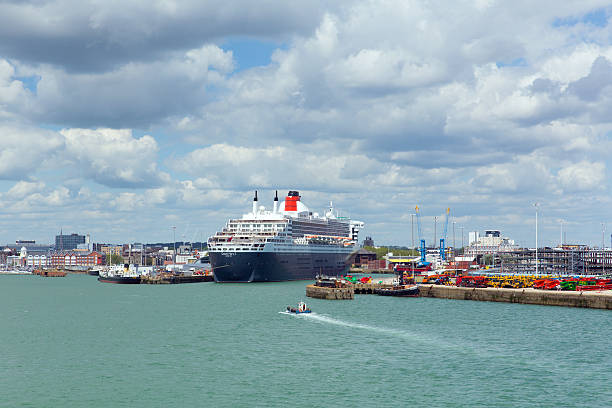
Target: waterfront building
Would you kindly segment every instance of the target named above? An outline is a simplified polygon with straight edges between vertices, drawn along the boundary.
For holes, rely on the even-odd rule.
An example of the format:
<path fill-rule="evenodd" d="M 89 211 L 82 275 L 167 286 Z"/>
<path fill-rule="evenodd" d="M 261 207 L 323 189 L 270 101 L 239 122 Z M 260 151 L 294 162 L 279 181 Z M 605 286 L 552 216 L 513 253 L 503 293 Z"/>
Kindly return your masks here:
<path fill-rule="evenodd" d="M 8 266 L 23 266 L 21 262 L 22 262 L 22 258 L 18 255 L 7 255 L 6 258 L 5 264 Z"/>
<path fill-rule="evenodd" d="M 559 275 L 606 275 L 612 273 L 612 249 L 593 249 L 583 245 L 564 245 L 563 247 L 551 248 L 539 248 L 537 258 L 538 272 L 542 274 Z M 503 272 L 521 274 L 534 273 L 536 269 L 536 254 L 535 248 L 527 248 L 501 254 L 495 259 L 496 265 L 501 267 Z"/>
<path fill-rule="evenodd" d="M 105 263 L 105 259 L 104 255 L 97 252 L 84 253 L 80 253 L 72 251 L 58 251 L 51 253 L 51 267 L 60 268 L 72 267 L 81 268 L 99 265 L 103 265 Z"/>
<path fill-rule="evenodd" d="M 73 250 L 77 248 L 79 244 L 86 244 L 86 236 L 73 233 L 69 235 L 65 235 L 61 234 L 55 237 L 55 249 L 61 251 Z"/>
<path fill-rule="evenodd" d="M 471 268 L 476 268 L 478 265 L 476 259 L 476 257 L 472 256 L 456 256 L 450 266 L 456 269 L 467 270 Z"/>
<path fill-rule="evenodd" d="M 375 261 L 377 258 L 377 253 L 361 248 L 352 254 L 348 262 L 356 266 L 367 265 L 371 261 Z"/>
<path fill-rule="evenodd" d="M 26 259 L 27 259 L 26 265 L 29 267 L 38 268 L 42 268 L 50 266 L 50 258 L 45 255 L 30 255 L 32 254 L 28 255 Z"/>
<path fill-rule="evenodd" d="M 22 248 L 26 248 L 27 254 L 36 255 L 46 255 L 52 250 L 53 246 L 48 244 L 38 244 L 33 240 L 18 240 L 13 244 L 8 244 L 3 248 L 8 248 L 13 254 L 17 254 L 21 252 Z"/>
<path fill-rule="evenodd" d="M 121 257 L 123 250 L 123 246 L 119 245 L 101 245 L 100 248 L 100 252 L 104 254 L 109 260 L 112 255 L 120 255 Z"/>
<path fill-rule="evenodd" d="M 470 232 L 469 235 L 470 240 L 469 245 L 465 250 L 465 255 L 470 256 L 475 256 L 489 254 L 495 254 L 514 251 L 518 249 L 518 247 L 513 240 L 502 236 L 500 230 L 486 230 L 484 236 L 480 236 L 479 232 Z"/>

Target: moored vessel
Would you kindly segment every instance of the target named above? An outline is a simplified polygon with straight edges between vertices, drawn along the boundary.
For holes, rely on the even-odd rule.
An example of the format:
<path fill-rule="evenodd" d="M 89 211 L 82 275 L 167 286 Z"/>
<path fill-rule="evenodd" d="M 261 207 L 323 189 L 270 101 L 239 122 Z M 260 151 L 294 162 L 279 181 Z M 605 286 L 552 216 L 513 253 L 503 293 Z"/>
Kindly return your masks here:
<path fill-rule="evenodd" d="M 376 290 L 376 294 L 383 296 L 408 297 L 418 297 L 419 293 L 419 289 L 417 285 L 397 285 L 399 286 L 394 286 L 390 288 L 382 288 Z"/>
<path fill-rule="evenodd" d="M 125 284 L 141 284 L 141 274 L 138 270 L 138 266 L 131 268 L 129 264 L 125 264 L 122 269 L 120 266 L 116 266 L 112 267 L 105 271 L 101 271 L 98 278 L 98 281 L 106 283 Z"/>
<path fill-rule="evenodd" d="M 302 202 L 298 191 L 289 191 L 284 201 L 279 205 L 277 192 L 270 212 L 263 207 L 258 207 L 258 199 L 256 191 L 251 212 L 243 215 L 241 219 L 230 219 L 224 228 L 208 239 L 208 251 L 215 281 L 220 282 L 255 282 L 301 280 L 314 279 L 317 274 L 332 276 L 343 275 L 348 269 L 348 259 L 357 248 L 358 232 L 363 226 L 362 222 L 339 216 L 331 203 L 328 210 L 322 216 L 309 210 Z"/>

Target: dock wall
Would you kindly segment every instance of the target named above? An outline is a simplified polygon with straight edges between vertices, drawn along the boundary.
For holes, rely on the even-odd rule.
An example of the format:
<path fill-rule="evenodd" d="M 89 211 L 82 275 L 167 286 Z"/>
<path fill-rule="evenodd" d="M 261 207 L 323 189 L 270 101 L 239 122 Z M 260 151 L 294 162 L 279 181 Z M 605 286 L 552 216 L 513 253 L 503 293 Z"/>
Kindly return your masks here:
<path fill-rule="evenodd" d="M 523 289 L 491 288 L 470 288 L 436 285 L 419 285 L 420 293 L 420 297 L 427 297 L 462 300 L 469 300 L 503 302 L 555 306 L 578 307 L 604 309 L 612 310 L 612 291 L 598 292 L 579 292 L 538 290 L 529 288 Z"/>
<path fill-rule="evenodd" d="M 352 287 L 338 287 L 340 288 L 322 287 L 316 286 L 311 284 L 306 286 L 306 296 L 314 298 L 332 300 L 350 300 L 354 299 L 354 291 Z"/>
<path fill-rule="evenodd" d="M 354 299 L 354 294 L 375 294 L 377 289 L 393 287 L 391 284 L 379 283 L 364 283 L 366 284 L 358 283 L 360 284 L 351 285 L 344 287 L 323 287 L 312 285 L 307 285 L 306 290 L 306 296 L 315 298 L 331 300 L 348 299 Z"/>

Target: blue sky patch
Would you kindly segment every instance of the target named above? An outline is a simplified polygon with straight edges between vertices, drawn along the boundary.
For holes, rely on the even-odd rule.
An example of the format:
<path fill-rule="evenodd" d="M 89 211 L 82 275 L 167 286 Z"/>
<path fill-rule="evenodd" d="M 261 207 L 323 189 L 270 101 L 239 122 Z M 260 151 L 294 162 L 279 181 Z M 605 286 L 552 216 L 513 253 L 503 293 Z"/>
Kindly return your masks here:
<path fill-rule="evenodd" d="M 570 27 L 580 23 L 588 24 L 593 25 L 599 27 L 605 27 L 608 22 L 608 14 L 606 9 L 600 8 L 601 9 L 596 9 L 586 14 L 581 17 L 577 16 L 571 16 L 563 18 L 556 18 L 553 22 L 553 27 Z"/>
<path fill-rule="evenodd" d="M 496 64 L 498 68 L 507 67 L 523 67 L 527 66 L 527 61 L 522 57 L 509 61 L 500 61 L 496 62 Z"/>
<path fill-rule="evenodd" d="M 237 72 L 259 66 L 265 66 L 270 63 L 272 53 L 277 49 L 283 49 L 287 47 L 284 44 L 272 41 L 266 41 L 249 38 L 234 38 L 226 41 L 220 47 L 227 51 L 231 50 L 237 66 L 236 69 Z"/>
<path fill-rule="evenodd" d="M 33 75 L 35 76 L 19 77 L 15 77 L 15 79 L 23 83 L 25 88 L 29 90 L 34 94 L 36 95 L 37 93 L 37 85 L 38 83 L 41 79 L 41 77 L 37 75 Z"/>

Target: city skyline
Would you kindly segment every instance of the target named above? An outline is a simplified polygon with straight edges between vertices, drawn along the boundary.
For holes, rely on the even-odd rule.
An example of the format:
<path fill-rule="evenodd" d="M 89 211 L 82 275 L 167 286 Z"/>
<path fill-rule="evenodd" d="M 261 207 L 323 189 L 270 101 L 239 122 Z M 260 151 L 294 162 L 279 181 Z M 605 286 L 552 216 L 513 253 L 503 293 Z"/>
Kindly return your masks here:
<path fill-rule="evenodd" d="M 611 164 L 612 51 L 611 8 L 605 1 L 500 3 L 482 0 L 453 4 L 419 1 L 347 1 L 336 4 L 314 1 L 252 3 L 211 1 L 98 3 L 64 0 L 0 3 L 0 220 L 0 242 L 33 239 L 41 243 L 51 242 L 59 232 L 89 234 L 95 242 L 172 242 L 174 231 L 177 241 L 205 241 L 229 220 L 250 211 L 254 189 L 259 191 L 260 204 L 271 208 L 275 189 L 283 198 L 288 190 L 299 190 L 306 205 L 319 213 L 332 201 L 343 214 L 366 223 L 359 240 L 371 235 L 377 244 L 411 246 L 414 207 L 420 207 L 424 237 L 429 245 L 439 236 L 446 207 L 451 209 L 447 240 L 460 240 L 460 232 L 498 230 L 522 247 L 535 247 L 535 202 L 539 203 L 538 240 L 540 246 L 558 245 L 563 233 L 567 243 L 610 246 Z"/>

